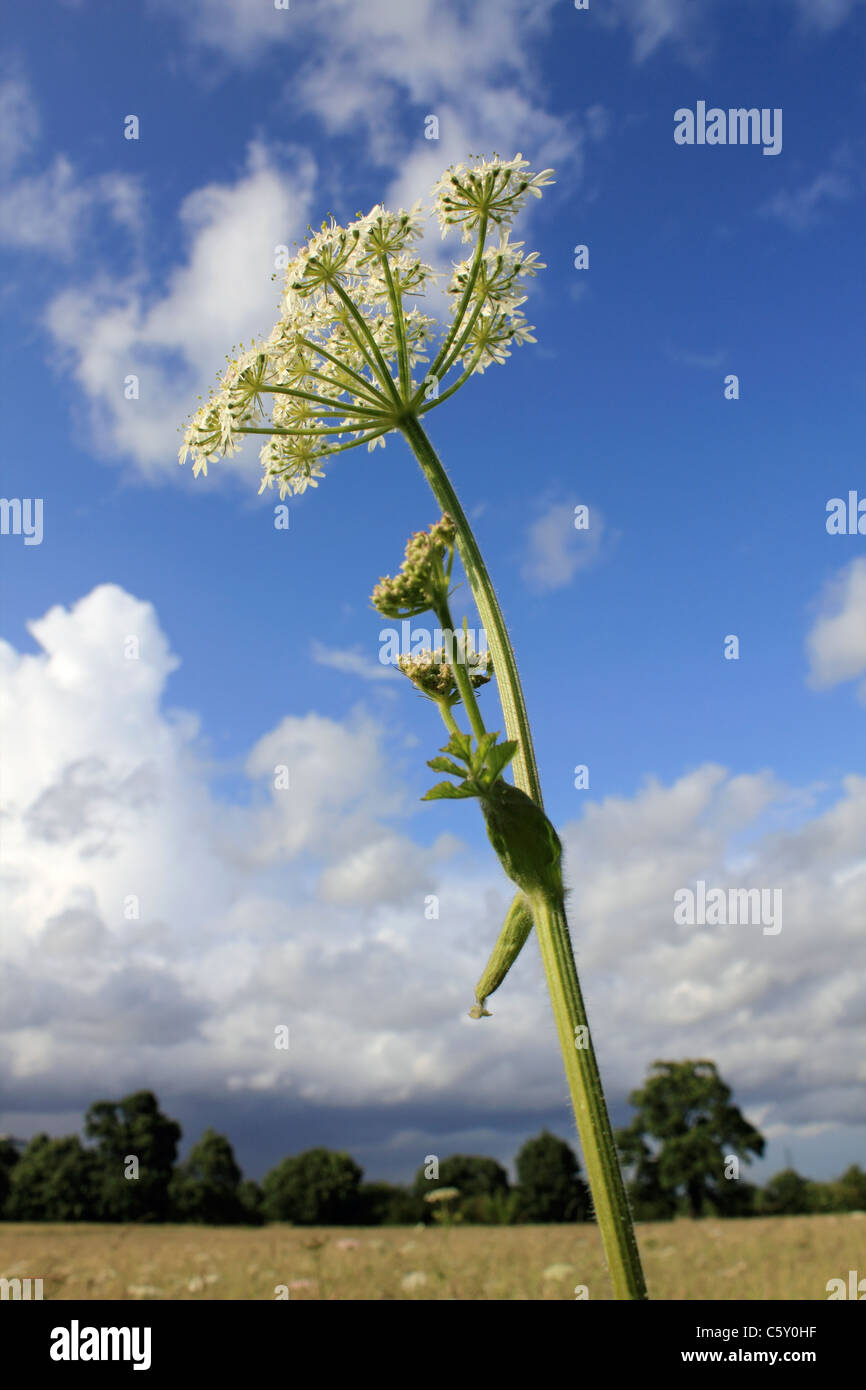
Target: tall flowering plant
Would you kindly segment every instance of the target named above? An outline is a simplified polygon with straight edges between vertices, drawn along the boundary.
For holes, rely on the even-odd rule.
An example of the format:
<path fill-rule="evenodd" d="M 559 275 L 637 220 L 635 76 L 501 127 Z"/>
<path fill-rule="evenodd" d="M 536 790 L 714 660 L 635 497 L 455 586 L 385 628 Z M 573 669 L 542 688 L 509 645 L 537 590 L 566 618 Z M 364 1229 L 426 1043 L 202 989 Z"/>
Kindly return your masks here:
<path fill-rule="evenodd" d="M 261 435 L 262 490 L 277 485 L 281 497 L 318 486 L 327 457 L 365 444 L 372 451 L 397 431 L 408 441 L 438 503 L 442 519 L 411 538 L 399 574 L 380 580 L 371 598 L 378 611 L 403 619 L 430 610 L 436 615 L 449 646 L 399 661 L 402 671 L 438 708 L 449 739 L 429 765 L 449 778 L 431 787 L 426 799 L 478 799 L 490 840 L 517 892 L 476 993 L 472 1017 L 487 1016 L 486 1001 L 501 982 L 534 925 L 537 932 L 598 1224 L 617 1298 L 646 1298 L 645 1284 L 579 983 L 565 914 L 560 841 L 544 810 L 527 712 L 513 650 L 492 582 L 461 503 L 425 429 L 425 418 L 477 374 L 505 361 L 514 346 L 536 341 L 522 311 L 527 281 L 545 266 L 510 235 L 515 216 L 552 181 L 550 169 L 534 175 L 519 156 L 450 167 L 431 191 L 443 237 L 456 230 L 472 250 L 454 266 L 446 288 L 452 309 L 444 327 L 414 303 L 437 276 L 417 253 L 424 223 L 421 206 L 395 213 L 379 205 L 343 228 L 332 220 L 310 237 L 287 268 L 279 318 L 268 337 L 240 350 L 186 428 L 179 461 L 191 458 L 195 475 L 206 474 L 210 460 L 235 453 L 247 435 Z M 471 651 L 465 627 L 455 630 L 450 607 L 450 580 L 455 548 L 466 573 L 489 644 L 489 658 Z M 486 728 L 476 693 L 490 679 L 495 674 L 506 737 Z M 461 707 L 469 728 L 457 722 Z"/>

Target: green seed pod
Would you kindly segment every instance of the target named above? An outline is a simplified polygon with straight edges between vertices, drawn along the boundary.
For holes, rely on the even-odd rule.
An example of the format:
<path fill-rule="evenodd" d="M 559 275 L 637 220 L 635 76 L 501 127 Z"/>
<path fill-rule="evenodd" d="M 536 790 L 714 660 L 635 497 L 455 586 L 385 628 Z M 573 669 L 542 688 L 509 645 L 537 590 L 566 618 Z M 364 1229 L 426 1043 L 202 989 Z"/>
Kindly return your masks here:
<path fill-rule="evenodd" d="M 477 1002 L 468 1014 L 471 1018 L 491 1016 L 484 1006 L 488 997 L 499 987 L 522 949 L 532 927 L 532 917 L 529 903 L 523 893 L 518 893 L 511 904 L 503 927 L 484 972 L 476 987 L 475 993 Z"/>

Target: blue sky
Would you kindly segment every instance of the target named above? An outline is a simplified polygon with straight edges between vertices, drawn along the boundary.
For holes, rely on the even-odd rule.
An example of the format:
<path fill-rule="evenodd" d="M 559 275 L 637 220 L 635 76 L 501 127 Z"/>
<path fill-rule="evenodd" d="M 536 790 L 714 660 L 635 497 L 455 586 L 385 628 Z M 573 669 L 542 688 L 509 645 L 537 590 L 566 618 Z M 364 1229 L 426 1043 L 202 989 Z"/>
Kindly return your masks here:
<path fill-rule="evenodd" d="M 817 1177 L 866 1159 L 863 1116 L 866 536 L 827 534 L 827 501 L 866 489 L 863 459 L 864 5 L 852 0 L 784 0 L 762 5 L 620 0 L 579 13 L 569 3 L 301 3 L 278 12 L 261 0 L 204 0 L 192 11 L 153 1 L 131 9 L 71 2 L 18 13 L 0 68 L 6 398 L 3 496 L 43 499 L 42 544 L 2 535 L 6 922 L 1 1129 L 74 1129 L 91 1099 L 149 1084 L 192 1139 L 206 1123 L 229 1132 L 249 1173 L 311 1142 L 350 1148 L 373 1176 L 408 1177 L 429 1152 L 486 1151 L 506 1160 L 541 1124 L 572 1134 L 535 943 L 481 1025 L 464 1017 L 508 895 L 472 807 L 418 804 L 440 736 L 430 709 L 376 662 L 382 621 L 368 606 L 371 586 L 399 563 L 406 537 L 437 513 L 403 441 L 334 459 L 320 488 L 290 502 L 290 529 L 278 532 L 253 449 L 196 480 L 177 464 L 178 429 L 235 342 L 269 330 L 275 320 L 274 247 L 302 238 L 306 224 L 424 195 L 442 168 L 472 152 L 521 153 L 558 178 L 519 228 L 546 263 L 526 306 L 538 337 L 431 415 L 430 433 L 474 522 L 512 630 L 534 727 L 546 802 L 567 846 L 574 941 L 615 1120 L 654 1057 L 711 1056 L 770 1143 L 759 1177 L 793 1160 Z M 674 927 L 672 893 L 697 880 L 784 889 L 785 929 Z M 698 105 L 782 109 L 783 147 L 675 145 L 674 111 Z M 295 769 L 289 806 L 269 789 L 270 758 Z M 269 1039 L 280 1022 L 291 1027 L 290 1055 L 277 1062 Z M 129 634 L 141 640 L 139 662 L 117 662 Z M 577 504 L 590 506 L 589 533 L 570 524 Z M 440 898 L 440 920 L 424 920 L 426 895 Z M 723 659 L 727 634 L 740 638 L 739 660 Z M 589 766 L 590 788 L 574 790 L 577 763 Z M 575 245 L 589 246 L 589 269 L 574 269 Z M 139 376 L 139 399 L 123 399 L 127 374 Z M 139 139 L 123 138 L 127 115 L 139 116 Z M 427 115 L 439 118 L 439 140 L 424 140 Z"/>

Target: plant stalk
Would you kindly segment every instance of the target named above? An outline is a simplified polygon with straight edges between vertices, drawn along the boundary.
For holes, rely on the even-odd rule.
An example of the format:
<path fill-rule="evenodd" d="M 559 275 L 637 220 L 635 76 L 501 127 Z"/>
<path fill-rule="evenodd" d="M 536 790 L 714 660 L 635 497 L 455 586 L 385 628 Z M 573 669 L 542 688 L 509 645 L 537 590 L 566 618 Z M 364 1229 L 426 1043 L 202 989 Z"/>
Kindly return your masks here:
<path fill-rule="evenodd" d="M 589 1029 L 564 910 L 537 894 L 532 909 L 596 1216 L 616 1299 L 645 1300 L 647 1293 L 630 1212 Z M 513 763 L 515 784 L 544 809 L 525 702 L 514 655 L 498 600 L 472 529 L 443 466 L 419 420 L 411 416 L 403 420 L 400 427 L 422 469 L 442 512 L 449 514 L 456 526 L 456 543 L 490 647 L 508 737 L 519 744 Z"/>

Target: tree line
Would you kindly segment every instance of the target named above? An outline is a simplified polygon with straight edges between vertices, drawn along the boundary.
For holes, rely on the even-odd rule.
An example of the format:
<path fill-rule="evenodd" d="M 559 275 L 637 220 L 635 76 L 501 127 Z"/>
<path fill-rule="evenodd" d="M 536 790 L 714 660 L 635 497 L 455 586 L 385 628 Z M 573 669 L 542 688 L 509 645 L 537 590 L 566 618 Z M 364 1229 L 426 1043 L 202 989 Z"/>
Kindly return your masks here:
<path fill-rule="evenodd" d="M 364 1181 L 363 1169 L 346 1153 L 316 1147 L 283 1159 L 259 1183 L 243 1177 L 228 1138 L 208 1128 L 181 1164 L 176 1161 L 181 1126 L 161 1112 L 156 1095 L 143 1089 L 118 1101 L 97 1101 L 85 1114 L 84 1137 L 37 1135 L 27 1143 L 0 1137 L 0 1218 L 11 1221 L 180 1222 L 215 1225 L 257 1225 L 272 1221 L 306 1225 L 404 1225 L 422 1222 L 500 1224 L 592 1221 L 591 1199 L 576 1155 L 567 1143 L 546 1130 L 525 1142 L 516 1158 L 516 1185 L 494 1158 L 475 1155 L 428 1156 L 409 1185 Z M 646 1083 L 629 1098 L 636 1111 L 632 1123 L 616 1132 L 635 1219 L 662 1220 L 681 1215 L 741 1216 L 866 1210 L 866 1172 L 854 1164 L 834 1182 L 814 1182 L 787 1168 L 760 1188 L 742 1180 L 735 1165 L 763 1152 L 764 1140 L 742 1115 L 711 1061 L 656 1062 Z"/>

